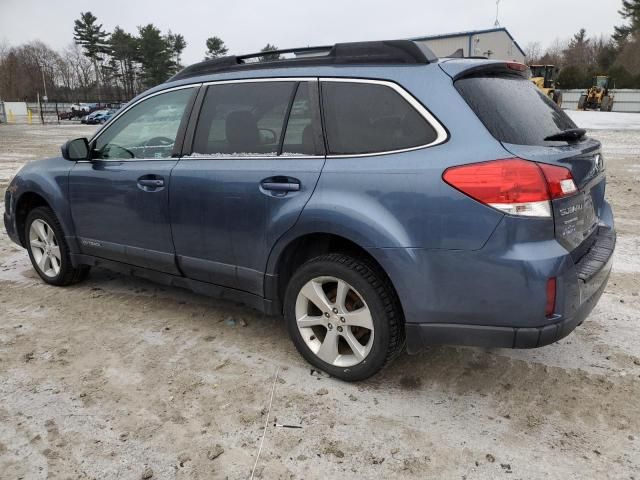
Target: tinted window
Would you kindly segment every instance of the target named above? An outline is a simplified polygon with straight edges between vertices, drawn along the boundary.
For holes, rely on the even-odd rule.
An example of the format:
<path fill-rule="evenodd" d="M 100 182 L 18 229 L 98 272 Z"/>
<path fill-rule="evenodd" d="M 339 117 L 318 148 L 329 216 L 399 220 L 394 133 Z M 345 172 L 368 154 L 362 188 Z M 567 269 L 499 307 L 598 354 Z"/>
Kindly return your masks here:
<path fill-rule="evenodd" d="M 256 82 L 214 85 L 208 88 L 197 125 L 193 150 L 194 154 L 213 154 L 276 155 L 278 152 L 286 114 L 296 86 L 296 82 Z"/>
<path fill-rule="evenodd" d="M 543 94 L 531 81 L 518 77 L 503 77 L 494 76 L 464 78 L 455 82 L 455 87 L 495 138 L 506 143 L 525 145 L 557 145 L 559 142 L 545 142 L 544 138 L 570 128 L 576 128 L 575 124 L 559 107 Z"/>
<path fill-rule="evenodd" d="M 317 106 L 317 96 L 315 85 L 308 82 L 302 82 L 299 85 L 290 113 L 285 134 L 282 152 L 283 155 L 294 154 L 298 154 L 313 155 L 317 153 L 321 154 L 323 149 L 321 131 L 319 125 L 319 114 Z"/>
<path fill-rule="evenodd" d="M 188 88 L 157 95 L 143 101 L 130 109 L 119 118 L 101 135 L 97 138 L 92 157 L 105 159 L 158 158 L 167 158 L 171 157 L 178 130 L 186 107 L 195 89 Z"/>
<path fill-rule="evenodd" d="M 322 82 L 323 105 L 326 124 L 326 131 L 330 154 L 354 154 L 390 151 L 420 146 L 432 143 L 437 137 L 436 132 L 422 116 L 403 98 L 391 88 L 383 85 L 346 82 Z"/>

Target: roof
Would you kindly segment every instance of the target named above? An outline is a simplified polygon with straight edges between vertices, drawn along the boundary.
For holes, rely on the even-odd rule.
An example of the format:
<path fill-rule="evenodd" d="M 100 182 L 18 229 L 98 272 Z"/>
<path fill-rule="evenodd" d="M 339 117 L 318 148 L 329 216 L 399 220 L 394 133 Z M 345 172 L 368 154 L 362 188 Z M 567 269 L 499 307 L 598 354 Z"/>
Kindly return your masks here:
<path fill-rule="evenodd" d="M 513 42 L 523 56 L 527 56 L 514 38 L 506 28 L 502 27 L 498 27 L 496 28 L 475 30 L 428 36 L 413 38 L 410 40 L 417 41 L 424 41 L 442 39 L 460 37 L 466 37 L 483 34 L 489 33 L 500 32 L 504 32 Z"/>

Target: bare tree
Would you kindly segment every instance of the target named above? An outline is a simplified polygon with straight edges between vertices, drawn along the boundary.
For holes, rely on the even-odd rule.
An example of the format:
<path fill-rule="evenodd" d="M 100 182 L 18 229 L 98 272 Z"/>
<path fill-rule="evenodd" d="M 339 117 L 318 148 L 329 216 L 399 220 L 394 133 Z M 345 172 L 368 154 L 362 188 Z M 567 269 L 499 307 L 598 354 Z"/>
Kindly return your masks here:
<path fill-rule="evenodd" d="M 564 56 L 563 52 L 567 47 L 567 41 L 556 38 L 547 48 L 544 53 L 539 59 L 540 64 L 562 66 L 564 65 Z"/>
<path fill-rule="evenodd" d="M 541 56 L 542 48 L 540 42 L 529 42 L 525 47 L 525 52 L 526 60 L 528 64 L 537 64 Z"/>

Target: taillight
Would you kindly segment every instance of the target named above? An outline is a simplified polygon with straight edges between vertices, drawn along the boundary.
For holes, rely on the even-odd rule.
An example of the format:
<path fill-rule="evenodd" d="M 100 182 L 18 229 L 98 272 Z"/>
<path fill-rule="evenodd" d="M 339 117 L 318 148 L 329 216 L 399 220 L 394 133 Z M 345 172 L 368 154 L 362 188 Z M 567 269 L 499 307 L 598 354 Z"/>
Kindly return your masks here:
<path fill-rule="evenodd" d="M 516 158 L 498 160 L 452 167 L 444 172 L 443 179 L 450 185 L 478 201 L 509 214 L 525 216 L 551 217 L 550 200 L 571 194 L 576 191 L 570 171 L 566 168 L 532 162 Z"/>
<path fill-rule="evenodd" d="M 542 170 L 547 182 L 551 199 L 560 198 L 575 193 L 577 189 L 570 171 L 567 168 L 563 167 L 540 163 L 539 166 Z"/>

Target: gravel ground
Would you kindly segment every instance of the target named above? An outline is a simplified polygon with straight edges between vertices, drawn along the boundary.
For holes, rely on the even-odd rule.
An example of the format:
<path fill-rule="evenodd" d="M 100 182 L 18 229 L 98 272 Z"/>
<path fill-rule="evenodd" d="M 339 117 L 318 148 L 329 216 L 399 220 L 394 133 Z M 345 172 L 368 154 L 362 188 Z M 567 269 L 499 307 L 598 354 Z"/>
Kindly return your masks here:
<path fill-rule="evenodd" d="M 216 478 L 245 479 L 251 475 L 266 424 L 266 434 L 255 472 L 255 478 L 404 478 L 531 479 L 640 478 L 640 187 L 640 131 L 600 130 L 589 133 L 603 140 L 609 179 L 608 196 L 615 209 L 619 239 L 613 271 L 607 290 L 589 319 L 565 340 L 534 351 L 441 347 L 413 357 L 405 355 L 375 378 L 359 384 L 346 384 L 316 373 L 297 355 L 281 321 L 264 317 L 247 308 L 95 269 L 86 283 L 63 289 L 43 285 L 31 268 L 26 254 L 0 231 L 0 478 L 201 479 Z M 57 153 L 64 139 L 92 133 L 92 126 L 0 126 L 0 192 L 4 191 L 11 173 L 23 162 Z M 273 423 L 302 426 L 298 428 L 275 427 Z"/>

